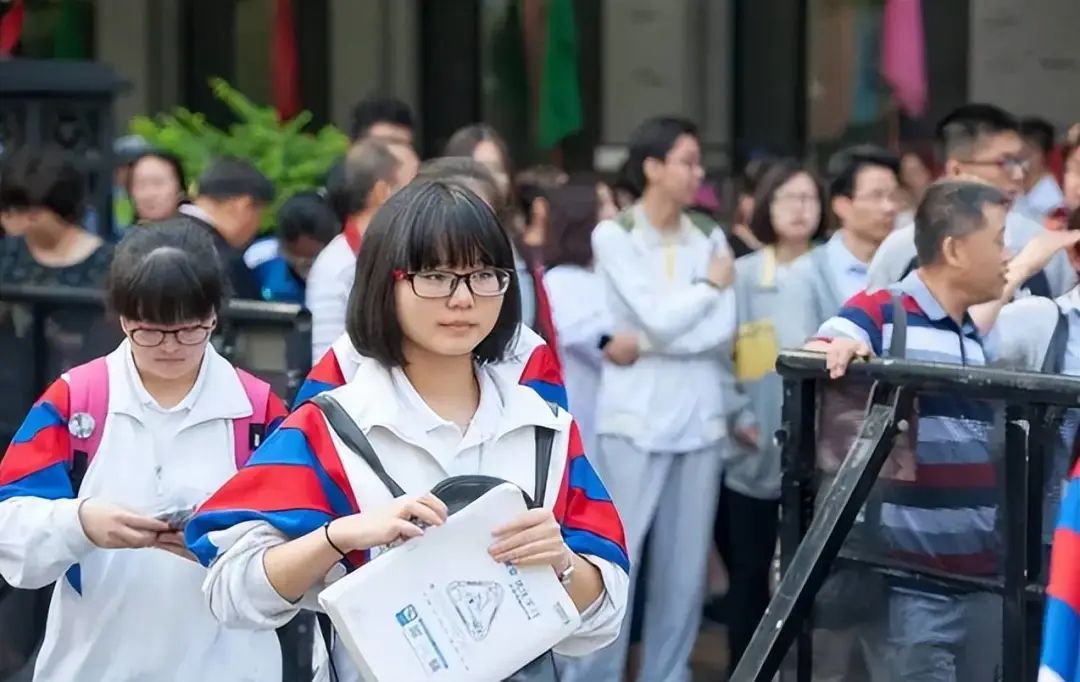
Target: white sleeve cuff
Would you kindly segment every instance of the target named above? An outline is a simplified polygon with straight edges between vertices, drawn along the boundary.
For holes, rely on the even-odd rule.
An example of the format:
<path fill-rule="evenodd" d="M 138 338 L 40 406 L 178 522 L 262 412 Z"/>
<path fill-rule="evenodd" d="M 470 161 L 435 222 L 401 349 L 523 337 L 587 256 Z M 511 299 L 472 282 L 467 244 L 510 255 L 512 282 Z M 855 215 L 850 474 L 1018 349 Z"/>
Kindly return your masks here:
<path fill-rule="evenodd" d="M 604 588 L 600 596 L 581 613 L 582 622 L 577 631 L 554 647 L 553 651 L 558 654 L 571 657 L 581 657 L 594 652 L 608 645 L 617 638 L 625 619 L 629 587 L 629 576 L 622 568 L 608 561 L 589 555 L 579 555 L 584 559 L 595 566 L 600 570 Z"/>
<path fill-rule="evenodd" d="M 96 547 L 86 534 L 79 517 L 79 510 L 85 498 L 80 499 L 61 499 L 54 502 L 53 516 L 57 528 L 66 548 L 71 554 L 74 564 L 91 552 Z"/>

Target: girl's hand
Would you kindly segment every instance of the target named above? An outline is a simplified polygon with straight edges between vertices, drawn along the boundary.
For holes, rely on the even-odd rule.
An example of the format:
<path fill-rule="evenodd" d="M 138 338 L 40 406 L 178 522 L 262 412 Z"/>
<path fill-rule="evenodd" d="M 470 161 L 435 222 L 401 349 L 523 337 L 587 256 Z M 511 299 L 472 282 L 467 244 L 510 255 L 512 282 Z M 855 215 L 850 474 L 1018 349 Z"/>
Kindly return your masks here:
<path fill-rule="evenodd" d="M 434 495 L 429 493 L 422 496 L 400 498 L 383 508 L 351 515 L 334 520 L 327 530 L 332 542 L 344 552 L 360 551 L 387 544 L 402 538 L 406 539 L 420 536 L 424 532 L 418 524 L 437 527 L 445 522 L 448 512 L 446 505 Z"/>
<path fill-rule="evenodd" d="M 109 549 L 118 549 L 143 548 L 153 546 L 159 534 L 170 531 L 168 524 L 159 520 L 133 512 L 117 505 L 95 499 L 90 497 L 82 502 L 78 510 L 78 517 L 87 538 L 97 547 Z"/>
<path fill-rule="evenodd" d="M 171 532 L 159 533 L 153 547 L 166 551 L 180 557 L 197 563 L 198 561 L 194 555 L 188 550 L 183 538 L 183 533 L 179 531 L 169 531 Z"/>
<path fill-rule="evenodd" d="M 496 543 L 488 550 L 493 559 L 501 563 L 509 563 L 520 566 L 535 565 L 549 565 L 559 572 L 565 571 L 573 560 L 573 554 L 563 540 L 560 526 L 549 509 L 540 508 L 529 510 L 510 523 L 495 530 Z"/>

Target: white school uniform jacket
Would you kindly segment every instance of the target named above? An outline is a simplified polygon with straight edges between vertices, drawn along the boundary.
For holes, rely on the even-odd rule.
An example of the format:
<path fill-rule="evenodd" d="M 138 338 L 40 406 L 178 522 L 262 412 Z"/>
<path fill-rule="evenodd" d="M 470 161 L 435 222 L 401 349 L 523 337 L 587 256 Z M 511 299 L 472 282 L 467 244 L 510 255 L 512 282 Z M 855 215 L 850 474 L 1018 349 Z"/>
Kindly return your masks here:
<path fill-rule="evenodd" d="M 463 435 L 457 426 L 438 417 L 417 394 L 400 369 L 389 370 L 372 359 L 363 360 L 352 381 L 330 392 L 363 431 L 391 477 L 410 495 L 422 494 L 451 475 L 482 474 L 509 480 L 526 490 L 534 489 L 535 426 L 556 430 L 545 503 L 562 525 L 565 542 L 601 570 L 605 589 L 601 597 L 584 613 L 581 628 L 555 648 L 565 655 L 585 655 L 615 640 L 627 605 L 628 562 L 621 522 L 607 492 L 582 452 L 579 432 L 566 411 L 555 412 L 535 391 L 507 380 L 490 367 L 478 369 L 481 399 L 472 423 Z M 323 587 L 371 558 L 367 552 L 354 553 L 337 565 L 296 604 L 281 597 L 268 581 L 262 558 L 269 548 L 319 529 L 329 520 L 389 505 L 394 499 L 364 461 L 340 442 L 316 406 L 308 403 L 296 410 L 253 456 L 252 461 L 208 501 L 186 528 L 188 545 L 210 569 L 203 590 L 215 616 L 231 627 L 270 630 L 288 621 L 301 607 L 320 610 L 316 597 Z M 355 679 L 356 672 L 343 649 L 333 651 L 335 667 L 345 680 Z"/>
<path fill-rule="evenodd" d="M 713 445 L 726 434 L 725 386 L 731 384 L 729 361 L 736 324 L 735 294 L 730 287 L 723 291 L 703 282 L 713 253 L 730 253 L 721 230 L 715 228 L 707 235 L 684 214 L 678 231 L 665 235 L 650 225 L 639 203 L 634 205 L 628 215 L 600 223 L 591 235 L 596 271 L 605 279 L 606 299 L 617 332 L 638 331 L 642 342 L 641 355 L 632 366 L 622 367 L 605 362 L 597 408 L 597 434 L 624 437 L 646 451 L 686 452 Z"/>
<path fill-rule="evenodd" d="M 516 381 L 533 389 L 546 400 L 567 409 L 567 396 L 558 359 L 539 334 L 520 323 L 511 347 L 502 361 L 491 365 L 492 369 L 509 381 Z M 310 398 L 343 385 L 352 379 L 365 358 L 356 350 L 347 334 L 341 334 L 319 359 L 305 378 L 294 399 L 294 409 Z"/>
<path fill-rule="evenodd" d="M 39 588 L 56 581 L 34 678 L 36 682 L 179 680 L 252 681 L 281 680 L 281 653 L 275 633 L 232 630 L 220 625 L 201 598 L 200 587 L 207 573 L 201 565 L 158 549 L 100 549 L 92 544 L 82 529 L 77 511 L 83 498 L 96 498 L 148 515 L 199 504 L 236 472 L 232 419 L 251 415 L 251 406 L 234 368 L 209 345 L 193 390 L 177 407 L 162 410 L 141 384 L 126 341 L 106 359 L 109 382 L 108 416 L 98 451 L 88 467 L 76 500 L 69 477 L 69 385 L 64 377 L 53 384 L 32 409 L 0 464 L 0 575 L 16 588 Z M 284 413 L 284 406 L 273 396 L 265 424 Z"/>
<path fill-rule="evenodd" d="M 557 331 L 559 350 L 569 403 L 568 407 L 581 431 L 586 453 L 593 453 L 595 441 L 595 414 L 604 356 L 599 346 L 602 336 L 613 334 L 613 324 L 606 304 L 603 279 L 591 269 L 567 264 L 548 269 L 543 280 L 548 293 L 553 320 Z"/>

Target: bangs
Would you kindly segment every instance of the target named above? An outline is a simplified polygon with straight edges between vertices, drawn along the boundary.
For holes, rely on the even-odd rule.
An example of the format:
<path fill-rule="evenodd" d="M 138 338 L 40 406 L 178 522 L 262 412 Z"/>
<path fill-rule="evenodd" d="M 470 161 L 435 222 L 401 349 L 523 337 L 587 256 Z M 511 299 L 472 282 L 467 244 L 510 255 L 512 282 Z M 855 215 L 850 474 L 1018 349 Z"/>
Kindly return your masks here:
<path fill-rule="evenodd" d="M 405 367 L 404 338 L 395 296 L 402 269 L 412 272 L 435 268 L 456 268 L 495 267 L 510 271 L 509 284 L 499 304 L 498 317 L 492 330 L 471 352 L 479 363 L 497 362 L 504 359 L 516 336 L 521 320 L 521 302 L 513 249 L 509 237 L 489 206 L 471 190 L 456 182 L 433 180 L 412 183 L 393 196 L 379 209 L 364 235 L 364 244 L 357 259 L 355 281 L 364 285 L 353 287 L 349 298 L 346 327 L 355 348 L 362 355 L 374 358 L 387 367 Z"/>
<path fill-rule="evenodd" d="M 447 202 L 444 198 L 436 201 L 437 192 L 423 193 L 406 212 L 412 215 L 403 216 L 402 226 L 407 233 L 401 243 L 407 252 L 395 255 L 398 266 L 414 271 L 443 267 L 462 268 L 485 266 L 513 270 L 515 266 L 513 251 L 509 239 L 494 213 L 482 199 L 466 187 L 447 184 L 433 189 L 456 194 L 468 195 L 467 200 Z"/>
<path fill-rule="evenodd" d="M 206 272 L 189 254 L 175 247 L 166 246 L 155 249 L 146 255 L 138 265 L 118 277 L 111 288 L 111 304 L 114 312 L 130 320 L 162 325 L 172 325 L 206 319 L 216 311 L 222 296 L 220 280 L 212 269 Z"/>

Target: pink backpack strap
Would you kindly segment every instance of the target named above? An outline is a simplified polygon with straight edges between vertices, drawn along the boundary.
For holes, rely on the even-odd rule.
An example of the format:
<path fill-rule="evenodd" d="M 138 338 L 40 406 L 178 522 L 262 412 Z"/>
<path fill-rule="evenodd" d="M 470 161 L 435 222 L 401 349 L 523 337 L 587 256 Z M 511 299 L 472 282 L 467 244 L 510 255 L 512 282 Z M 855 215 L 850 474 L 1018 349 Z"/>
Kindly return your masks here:
<path fill-rule="evenodd" d="M 237 469 L 242 468 L 247 462 L 255 448 L 260 444 L 266 430 L 265 417 L 267 412 L 271 389 L 268 383 L 241 369 L 236 368 L 236 372 L 251 405 L 253 411 L 251 416 L 238 418 L 233 420 L 234 441 L 234 453 Z"/>
<path fill-rule="evenodd" d="M 109 383 L 107 362 L 105 357 L 101 357 L 67 371 L 70 401 L 70 414 L 68 427 L 70 435 L 70 462 L 76 463 L 76 453 L 82 453 L 85 457 L 85 463 L 80 463 L 88 466 L 97 453 L 103 432 L 109 404 Z"/>

